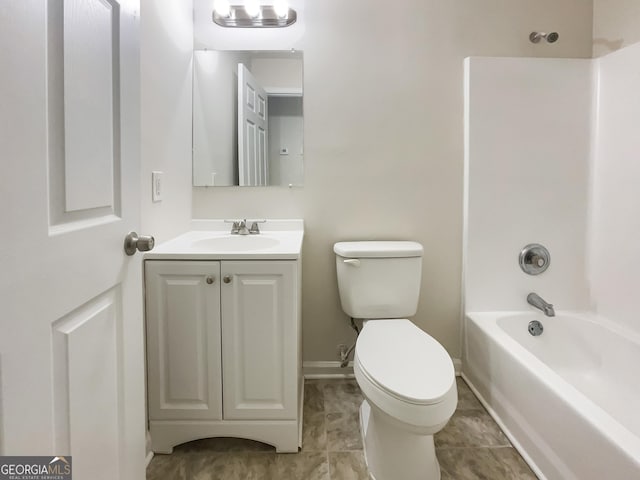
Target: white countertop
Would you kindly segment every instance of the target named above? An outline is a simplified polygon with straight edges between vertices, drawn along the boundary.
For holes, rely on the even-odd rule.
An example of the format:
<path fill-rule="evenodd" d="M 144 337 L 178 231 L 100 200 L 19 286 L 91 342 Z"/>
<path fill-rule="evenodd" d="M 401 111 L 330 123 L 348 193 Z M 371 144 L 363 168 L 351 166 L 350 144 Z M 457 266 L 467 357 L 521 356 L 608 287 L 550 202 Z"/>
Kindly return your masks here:
<path fill-rule="evenodd" d="M 260 260 L 288 260 L 300 258 L 304 232 L 302 220 L 268 220 L 264 223 L 259 224 L 261 233 L 256 235 L 230 235 L 231 225 L 223 220 L 192 220 L 191 230 L 175 238 L 157 245 L 152 251 L 146 252 L 144 256 L 144 260 Z M 214 247 L 208 248 L 206 243 L 210 240 L 212 245 L 219 241 L 222 246 L 220 250 Z M 247 227 L 251 225 L 251 219 L 247 219 Z M 260 244 L 264 239 L 264 247 Z M 233 247 L 237 244 L 238 248 Z"/>

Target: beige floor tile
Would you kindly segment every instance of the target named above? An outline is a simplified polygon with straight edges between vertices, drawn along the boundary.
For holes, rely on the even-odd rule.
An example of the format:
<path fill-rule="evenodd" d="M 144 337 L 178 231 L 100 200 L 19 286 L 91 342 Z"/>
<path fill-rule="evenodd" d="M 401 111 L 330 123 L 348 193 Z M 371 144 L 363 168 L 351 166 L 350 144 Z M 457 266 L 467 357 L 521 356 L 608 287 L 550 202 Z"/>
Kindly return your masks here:
<path fill-rule="evenodd" d="M 458 401 L 457 410 L 483 410 L 484 408 L 480 402 L 472 391 L 466 383 L 461 377 L 456 377 L 457 386 L 458 392 Z"/>
<path fill-rule="evenodd" d="M 297 454 L 277 454 L 272 446 L 249 440 L 230 438 L 214 438 L 195 441 L 176 447 L 173 455 L 156 455 L 147 469 L 147 480 L 234 480 L 238 479 L 281 480 L 362 480 L 368 479 L 362 448 L 359 426 L 359 408 L 363 398 L 354 379 L 341 380 L 317 380 L 305 382 L 305 398 L 303 424 L 303 450 Z M 467 386 L 461 379 L 457 379 L 459 400 L 458 409 L 444 430 L 436 435 L 437 454 L 441 464 L 442 480 L 535 480 L 535 476 Z"/>
<path fill-rule="evenodd" d="M 326 418 L 324 413 L 307 414 L 303 419 L 303 431 L 302 450 L 306 452 L 313 451 L 326 451 L 327 446 Z"/>
<path fill-rule="evenodd" d="M 358 411 L 363 400 L 363 397 L 357 384 L 354 378 L 342 381 L 326 382 L 323 389 L 324 397 L 324 405 L 326 414 L 340 412 L 352 413 Z"/>
<path fill-rule="evenodd" d="M 442 480 L 502 480 L 533 479 L 537 478 L 529 471 L 522 470 L 518 467 L 515 471 L 512 462 L 513 455 L 519 455 L 510 447 L 497 449 L 491 448 L 454 448 L 438 449 L 437 454 L 440 464 L 442 476 Z M 510 450 L 501 454 L 510 457 L 509 463 L 503 461 L 494 454 L 494 450 Z"/>
<path fill-rule="evenodd" d="M 442 430 L 435 435 L 435 444 L 437 448 L 452 447 L 483 447 L 510 446 L 510 443 L 498 426 L 488 413 L 484 409 L 480 410 L 460 410 L 456 411 L 443 430 Z"/>
<path fill-rule="evenodd" d="M 311 415 L 319 413 L 324 413 L 325 409 L 324 402 L 324 392 L 323 386 L 317 382 L 313 383 L 305 383 L 304 390 L 304 408 L 303 415 Z"/>
<path fill-rule="evenodd" d="M 331 480 L 368 480 L 368 475 L 363 452 L 359 451 L 353 451 L 349 452 L 329 452 L 329 463 Z"/>
<path fill-rule="evenodd" d="M 359 425 L 359 412 L 353 412 L 347 413 L 341 412 L 328 413 L 326 417 L 327 441 L 327 447 L 330 452 L 358 450 L 362 450 L 362 443 Z"/>
<path fill-rule="evenodd" d="M 190 460 L 188 455 L 175 451 L 172 455 L 166 455 L 158 454 L 154 456 L 147 469 L 147 480 L 191 480 Z"/>
<path fill-rule="evenodd" d="M 492 448 L 491 452 L 498 462 L 504 466 L 507 475 L 505 478 L 516 480 L 536 480 L 536 476 L 515 448 L 509 447 L 503 448 Z"/>
<path fill-rule="evenodd" d="M 284 480 L 330 480 L 327 456 L 326 452 L 300 452 L 297 454 L 281 454 L 276 456 L 275 477 L 273 478 Z"/>
<path fill-rule="evenodd" d="M 276 454 L 268 453 L 228 452 L 213 453 L 199 454 L 195 453 L 190 455 L 191 461 L 190 467 L 192 480 L 259 480 L 275 478 Z"/>

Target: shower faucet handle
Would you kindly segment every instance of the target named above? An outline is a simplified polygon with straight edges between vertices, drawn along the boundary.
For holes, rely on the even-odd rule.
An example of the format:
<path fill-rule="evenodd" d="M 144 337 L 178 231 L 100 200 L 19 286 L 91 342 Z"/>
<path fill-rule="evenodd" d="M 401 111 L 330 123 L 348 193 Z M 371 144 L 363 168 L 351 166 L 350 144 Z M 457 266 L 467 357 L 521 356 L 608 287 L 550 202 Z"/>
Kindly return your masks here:
<path fill-rule="evenodd" d="M 537 244 L 527 244 L 521 251 L 519 257 L 519 263 L 520 267 L 526 274 L 533 275 L 538 275 L 544 272 L 549 267 L 550 261 L 550 253 L 543 245 Z"/>

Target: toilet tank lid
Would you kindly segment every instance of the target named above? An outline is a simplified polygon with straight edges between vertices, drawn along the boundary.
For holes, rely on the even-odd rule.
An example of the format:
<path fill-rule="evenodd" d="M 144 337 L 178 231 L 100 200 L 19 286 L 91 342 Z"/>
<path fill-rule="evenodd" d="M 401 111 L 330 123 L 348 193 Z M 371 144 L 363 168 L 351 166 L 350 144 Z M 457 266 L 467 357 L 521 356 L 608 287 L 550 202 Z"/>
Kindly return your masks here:
<path fill-rule="evenodd" d="M 423 248 L 421 244 L 411 241 L 353 241 L 349 242 L 339 242 L 334 245 L 334 252 L 341 257 L 371 258 L 416 257 L 422 257 L 423 253 Z"/>

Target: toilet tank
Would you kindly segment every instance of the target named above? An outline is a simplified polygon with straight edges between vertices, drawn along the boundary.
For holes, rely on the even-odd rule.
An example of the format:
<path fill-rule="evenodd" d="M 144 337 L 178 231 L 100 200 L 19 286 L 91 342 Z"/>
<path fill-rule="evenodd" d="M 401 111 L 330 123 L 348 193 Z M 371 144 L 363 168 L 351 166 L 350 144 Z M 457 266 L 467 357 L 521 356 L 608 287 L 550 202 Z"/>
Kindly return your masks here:
<path fill-rule="evenodd" d="M 359 241 L 355 242 L 339 242 L 334 245 L 339 293 L 343 311 L 351 317 L 365 319 L 400 318 L 413 316 L 416 312 L 419 298 L 423 249 L 419 243 L 406 241 Z"/>

